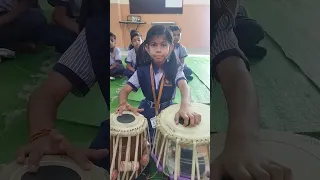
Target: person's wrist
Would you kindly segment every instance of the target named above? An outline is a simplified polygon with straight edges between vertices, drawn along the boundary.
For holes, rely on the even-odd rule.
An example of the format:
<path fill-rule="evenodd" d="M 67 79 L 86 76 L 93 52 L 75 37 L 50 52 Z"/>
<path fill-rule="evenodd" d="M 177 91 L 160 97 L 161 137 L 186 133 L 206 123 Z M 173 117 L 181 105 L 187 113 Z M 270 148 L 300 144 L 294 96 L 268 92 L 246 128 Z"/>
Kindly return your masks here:
<path fill-rule="evenodd" d="M 37 140 L 38 139 L 39 139 L 46 136 L 50 135 L 51 131 L 51 129 L 42 129 L 37 132 L 31 135 L 30 140 L 29 138 L 29 143 L 31 143 Z"/>
<path fill-rule="evenodd" d="M 119 107 L 126 106 L 129 104 L 125 101 L 123 103 L 122 101 L 119 105 Z"/>
<path fill-rule="evenodd" d="M 180 108 L 190 108 L 191 107 L 191 103 L 188 101 L 182 101 L 181 104 Z"/>
<path fill-rule="evenodd" d="M 229 129 L 226 139 L 225 146 L 228 147 L 234 148 L 235 146 L 237 147 L 250 146 L 258 143 L 259 142 L 259 138 L 257 133 L 254 133 L 245 129 L 237 128 L 240 130 L 235 130 Z"/>

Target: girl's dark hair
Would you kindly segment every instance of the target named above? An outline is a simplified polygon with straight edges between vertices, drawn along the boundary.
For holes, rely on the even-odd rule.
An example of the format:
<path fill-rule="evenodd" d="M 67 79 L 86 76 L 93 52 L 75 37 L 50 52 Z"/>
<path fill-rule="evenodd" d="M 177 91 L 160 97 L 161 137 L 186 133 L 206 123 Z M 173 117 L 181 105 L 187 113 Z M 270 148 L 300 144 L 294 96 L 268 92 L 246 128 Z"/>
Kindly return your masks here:
<path fill-rule="evenodd" d="M 132 39 L 137 36 L 141 37 L 141 35 L 138 31 L 134 30 L 133 29 L 130 33 L 130 39 L 132 43 Z M 130 50 L 134 48 L 134 46 L 130 43 L 128 50 Z"/>
<path fill-rule="evenodd" d="M 169 26 L 169 27 L 172 32 L 175 31 L 180 31 L 181 33 L 181 28 L 180 27 L 176 25 L 171 25 L 173 26 Z"/>
<path fill-rule="evenodd" d="M 156 36 L 160 36 L 164 35 L 167 41 L 171 46 L 173 43 L 173 36 L 172 31 L 168 28 L 164 26 L 160 25 L 155 25 L 150 28 L 146 36 L 145 40 L 140 46 L 137 53 L 137 67 L 145 65 L 150 65 L 152 61 L 152 59 L 145 49 L 146 45 L 150 45 L 149 44 L 152 38 Z M 177 72 L 178 68 L 177 59 L 175 54 L 173 50 L 168 58 L 168 64 L 164 70 L 166 77 L 169 81 L 174 82 Z"/>
<path fill-rule="evenodd" d="M 112 38 L 116 39 L 116 35 L 114 33 L 110 32 L 110 37 L 114 37 Z"/>

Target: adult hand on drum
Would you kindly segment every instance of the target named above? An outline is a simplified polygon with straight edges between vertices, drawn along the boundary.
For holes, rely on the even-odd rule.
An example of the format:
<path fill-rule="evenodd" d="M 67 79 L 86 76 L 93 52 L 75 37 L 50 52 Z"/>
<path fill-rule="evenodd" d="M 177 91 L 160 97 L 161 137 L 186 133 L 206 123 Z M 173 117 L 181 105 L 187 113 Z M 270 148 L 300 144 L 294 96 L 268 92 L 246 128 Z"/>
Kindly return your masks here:
<path fill-rule="evenodd" d="M 176 114 L 175 117 L 175 121 L 178 126 L 179 123 L 180 117 L 183 118 L 184 122 L 184 124 L 182 125 L 186 126 L 184 127 L 189 126 L 193 127 L 197 125 L 201 122 L 201 115 L 193 111 L 192 110 L 190 106 L 189 105 L 187 106 L 181 106 L 179 110 Z"/>
<path fill-rule="evenodd" d="M 122 103 L 124 104 L 120 104 L 118 108 L 116 109 L 116 113 L 120 115 L 122 115 L 124 111 L 130 111 L 134 113 L 134 114 L 138 116 L 140 113 L 144 111 L 144 109 L 140 109 L 132 107 L 129 103 Z"/>
<path fill-rule="evenodd" d="M 211 173 L 211 178 L 215 180 L 221 180 L 224 178 L 236 180 L 292 180 L 292 174 L 290 169 L 280 164 L 268 159 L 261 155 L 258 144 L 252 143 L 243 143 L 241 142 L 236 145 L 226 146 L 224 150 L 214 161 L 211 165 L 210 169 Z"/>
<path fill-rule="evenodd" d="M 79 166 L 85 170 L 90 170 L 92 166 L 91 160 L 96 160 L 105 158 L 110 152 L 106 149 L 95 150 L 91 149 L 83 149 L 72 146 L 70 142 L 62 135 L 56 130 L 52 130 L 49 135 L 41 137 L 35 140 L 31 143 L 20 148 L 17 155 L 17 164 L 23 164 L 28 163 L 28 172 L 34 173 L 37 172 L 42 155 L 66 155 L 73 159 Z M 28 162 L 26 162 L 26 157 L 29 157 Z"/>

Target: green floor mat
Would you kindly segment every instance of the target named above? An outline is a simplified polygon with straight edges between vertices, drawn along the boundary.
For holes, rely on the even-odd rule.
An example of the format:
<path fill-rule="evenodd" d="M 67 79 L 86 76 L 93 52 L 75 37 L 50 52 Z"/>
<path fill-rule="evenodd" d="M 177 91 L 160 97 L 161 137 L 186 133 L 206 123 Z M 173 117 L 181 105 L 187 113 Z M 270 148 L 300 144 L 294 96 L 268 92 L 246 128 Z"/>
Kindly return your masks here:
<path fill-rule="evenodd" d="M 95 126 L 99 126 L 101 122 L 109 117 L 109 112 L 105 102 L 103 96 L 100 91 L 98 84 L 95 84 L 93 87 L 85 97 L 81 98 L 79 98 L 71 94 L 63 101 L 58 110 L 57 118 L 75 122 L 82 124 Z"/>
<path fill-rule="evenodd" d="M 50 54 L 53 52 L 49 49 L 43 49 L 42 53 L 32 55 L 32 60 L 30 58 L 31 56 L 23 54 L 17 56 L 17 58 L 13 60 L 3 61 L 5 62 L 0 63 L 0 82 L 2 82 L 1 88 L 0 99 L 0 114 L 2 114 L 18 107 L 25 106 L 26 101 L 18 96 L 25 96 L 28 92 L 24 93 L 24 86 L 29 84 L 33 84 L 35 80 L 32 76 L 38 74 L 45 61 L 52 58 Z"/>
<path fill-rule="evenodd" d="M 319 8 L 320 4 L 320 1 L 316 0 L 310 0 L 306 1 L 302 0 L 296 0 L 292 1 L 288 0 L 277 1 L 273 0 L 266 1 L 248 0 L 244 0 L 243 3 L 252 17 L 258 21 L 269 35 L 279 44 L 284 51 L 287 57 L 293 60 L 310 79 L 320 88 L 320 70 L 319 72 L 320 63 L 319 59 L 320 55 L 319 46 L 320 48 L 320 24 L 318 23 L 320 14 Z"/>
<path fill-rule="evenodd" d="M 256 88 L 258 92 L 260 102 L 261 120 L 261 128 L 284 131 L 303 132 L 311 132 L 320 131 L 320 123 L 319 119 L 320 115 L 320 97 L 319 90 L 312 85 L 295 65 L 288 59 L 284 56 L 279 47 L 268 38 L 262 42 L 262 46 L 266 47 L 268 51 L 266 58 L 260 62 L 252 66 L 251 73 L 253 77 Z M 225 131 L 227 128 L 227 110 L 226 105 L 222 91 L 218 84 L 214 84 L 212 101 L 211 105 L 212 113 L 211 131 Z"/>
<path fill-rule="evenodd" d="M 208 89 L 210 89 L 210 56 L 200 56 L 196 57 L 192 56 L 193 57 L 188 57 L 186 58 L 186 62 L 187 66 L 191 68 L 193 72 Z"/>

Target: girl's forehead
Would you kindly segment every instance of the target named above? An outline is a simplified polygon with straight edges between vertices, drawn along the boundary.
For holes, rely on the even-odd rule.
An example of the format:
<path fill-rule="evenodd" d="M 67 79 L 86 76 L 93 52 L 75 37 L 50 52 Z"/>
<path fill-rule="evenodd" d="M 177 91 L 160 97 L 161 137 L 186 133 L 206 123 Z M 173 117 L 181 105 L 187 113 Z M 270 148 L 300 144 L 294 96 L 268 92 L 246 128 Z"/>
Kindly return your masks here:
<path fill-rule="evenodd" d="M 153 36 L 150 40 L 150 42 L 155 42 L 159 43 L 163 42 L 167 42 L 167 41 L 164 35 L 160 35 L 156 36 Z"/>
<path fill-rule="evenodd" d="M 135 36 L 131 39 L 141 39 L 141 36 Z"/>

